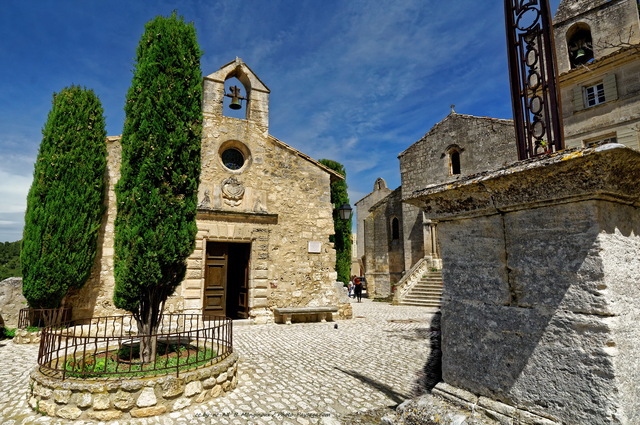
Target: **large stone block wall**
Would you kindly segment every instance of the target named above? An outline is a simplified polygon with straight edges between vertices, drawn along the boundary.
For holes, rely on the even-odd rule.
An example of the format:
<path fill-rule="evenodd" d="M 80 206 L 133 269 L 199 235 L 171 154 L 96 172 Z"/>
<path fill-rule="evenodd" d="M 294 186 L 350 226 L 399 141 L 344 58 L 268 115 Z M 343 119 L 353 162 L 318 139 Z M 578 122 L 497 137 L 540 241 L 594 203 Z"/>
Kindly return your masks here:
<path fill-rule="evenodd" d="M 516 408 L 513 415 L 528 411 L 559 423 L 584 424 L 634 424 L 640 422 L 640 399 L 636 385 L 640 376 L 640 331 L 636 325 L 640 314 L 638 276 L 640 272 L 640 189 L 637 177 L 640 173 L 640 154 L 619 146 L 571 152 L 524 164 L 460 183 L 450 190 L 444 188 L 427 190 L 417 197 L 429 215 L 438 219 L 443 263 L 444 295 L 442 311 L 442 369 L 444 382 L 451 386 Z"/>
<path fill-rule="evenodd" d="M 444 270 L 446 306 L 443 310 L 443 350 L 452 356 L 443 361 L 443 378 L 449 384 L 539 413 L 547 412 L 561 418 L 567 411 L 574 412 L 576 423 L 615 423 L 622 406 L 610 402 L 609 396 L 618 392 L 633 396 L 635 390 L 622 382 L 638 378 L 639 372 L 626 361 L 616 364 L 619 352 L 637 353 L 640 333 L 629 326 L 640 311 L 632 302 L 621 303 L 623 298 L 637 299 L 639 288 L 634 283 L 640 267 L 634 256 L 640 251 L 638 212 L 634 208 L 601 201 L 585 201 L 580 203 L 546 207 L 494 216 L 441 223 L 440 227 Z M 615 222 L 611 227 L 601 221 L 605 216 L 610 223 L 614 217 L 634 228 L 624 236 Z M 597 422 L 591 418 L 595 410 L 603 419 Z"/>

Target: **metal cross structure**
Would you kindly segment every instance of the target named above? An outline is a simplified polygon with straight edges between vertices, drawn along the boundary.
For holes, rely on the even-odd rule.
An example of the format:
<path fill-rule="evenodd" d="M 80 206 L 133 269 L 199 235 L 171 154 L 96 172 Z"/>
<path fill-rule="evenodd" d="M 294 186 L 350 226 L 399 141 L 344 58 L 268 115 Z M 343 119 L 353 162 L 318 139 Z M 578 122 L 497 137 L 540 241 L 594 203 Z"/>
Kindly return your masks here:
<path fill-rule="evenodd" d="M 557 74 L 551 17 L 548 0 L 505 0 L 505 12 L 508 56 L 513 110 L 519 159 L 521 160 L 564 149 L 560 100 L 558 95 L 556 78 Z"/>

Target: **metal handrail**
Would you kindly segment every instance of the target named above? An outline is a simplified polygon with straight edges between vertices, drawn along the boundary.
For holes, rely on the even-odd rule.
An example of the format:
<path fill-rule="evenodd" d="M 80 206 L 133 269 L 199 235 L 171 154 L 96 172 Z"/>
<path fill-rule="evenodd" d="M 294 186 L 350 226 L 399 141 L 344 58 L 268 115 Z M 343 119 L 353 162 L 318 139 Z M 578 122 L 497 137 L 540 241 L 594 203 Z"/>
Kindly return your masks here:
<path fill-rule="evenodd" d="M 32 327 L 42 328 L 48 326 L 56 326 L 61 323 L 69 321 L 71 317 L 71 308 L 65 307 L 59 307 L 61 308 L 47 309 L 24 308 L 19 311 L 18 329 L 25 329 Z"/>
<path fill-rule="evenodd" d="M 160 324 L 156 333 L 149 335 L 140 334 L 133 316 L 119 316 L 97 317 L 66 322 L 46 327 L 42 330 L 38 361 L 42 373 L 59 375 L 63 379 L 68 377 L 110 379 L 126 377 L 149 376 L 174 373 L 178 376 L 181 372 L 222 360 L 232 353 L 232 322 L 230 318 L 195 314 L 166 314 L 161 316 Z M 156 356 L 149 362 L 143 363 L 139 354 L 141 346 L 153 342 L 157 348 Z"/>

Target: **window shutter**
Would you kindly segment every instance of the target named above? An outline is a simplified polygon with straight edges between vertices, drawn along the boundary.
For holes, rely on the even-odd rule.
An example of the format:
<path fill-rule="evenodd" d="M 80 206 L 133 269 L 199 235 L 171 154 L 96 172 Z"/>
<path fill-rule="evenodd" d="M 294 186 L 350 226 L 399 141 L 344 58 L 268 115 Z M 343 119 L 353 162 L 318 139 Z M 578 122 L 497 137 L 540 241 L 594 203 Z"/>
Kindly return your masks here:
<path fill-rule="evenodd" d="M 603 81 L 605 96 L 606 101 L 618 100 L 618 95 L 616 83 L 616 78 L 615 74 L 611 73 L 612 74 L 607 74 L 603 77 Z"/>
<path fill-rule="evenodd" d="M 574 111 L 580 111 L 584 109 L 585 107 L 584 97 L 583 92 L 583 88 L 580 86 L 578 86 L 573 88 L 573 99 Z"/>

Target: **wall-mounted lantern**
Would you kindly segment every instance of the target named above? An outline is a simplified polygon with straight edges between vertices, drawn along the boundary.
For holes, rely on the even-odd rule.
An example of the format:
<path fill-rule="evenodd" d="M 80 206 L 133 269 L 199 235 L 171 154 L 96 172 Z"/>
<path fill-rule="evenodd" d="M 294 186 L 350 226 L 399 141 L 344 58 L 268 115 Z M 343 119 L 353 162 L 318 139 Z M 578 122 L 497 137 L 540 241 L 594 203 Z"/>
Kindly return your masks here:
<path fill-rule="evenodd" d="M 350 205 L 348 204 L 343 204 L 342 206 L 338 208 L 338 211 L 340 219 L 345 220 L 345 221 L 350 219 L 352 215 L 352 209 Z"/>

